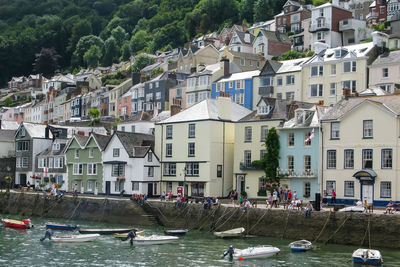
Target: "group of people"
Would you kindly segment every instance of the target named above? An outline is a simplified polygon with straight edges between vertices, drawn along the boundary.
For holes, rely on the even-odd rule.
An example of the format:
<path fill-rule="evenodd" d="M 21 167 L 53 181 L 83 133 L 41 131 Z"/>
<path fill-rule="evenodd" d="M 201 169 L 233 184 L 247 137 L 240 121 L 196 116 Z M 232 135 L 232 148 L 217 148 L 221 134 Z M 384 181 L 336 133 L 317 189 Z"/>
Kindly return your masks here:
<path fill-rule="evenodd" d="M 211 209 L 213 207 L 217 207 L 219 204 L 219 199 L 216 197 L 210 198 L 212 197 L 208 197 L 204 199 L 202 200 L 204 201 L 202 201 L 204 209 Z"/>
<path fill-rule="evenodd" d="M 172 191 L 169 191 L 169 192 L 167 195 L 165 191 L 163 191 L 163 192 L 160 196 L 160 200 L 163 201 L 167 200 L 168 198 L 168 201 L 172 201 L 173 196 Z"/>
<path fill-rule="evenodd" d="M 392 201 L 391 199 L 388 204 L 387 203 L 386 208 L 384 214 L 394 214 L 396 210 L 395 205 Z"/>
<path fill-rule="evenodd" d="M 180 194 L 177 195 L 179 196 L 177 196 L 175 201 L 174 202 L 175 207 L 179 207 L 186 206 L 186 205 L 188 202 L 188 198 L 185 198 L 185 196 Z"/>
<path fill-rule="evenodd" d="M 148 198 L 149 197 L 145 194 L 132 194 L 132 196 L 130 198 L 131 200 L 140 204 L 143 205 L 144 203 Z"/>

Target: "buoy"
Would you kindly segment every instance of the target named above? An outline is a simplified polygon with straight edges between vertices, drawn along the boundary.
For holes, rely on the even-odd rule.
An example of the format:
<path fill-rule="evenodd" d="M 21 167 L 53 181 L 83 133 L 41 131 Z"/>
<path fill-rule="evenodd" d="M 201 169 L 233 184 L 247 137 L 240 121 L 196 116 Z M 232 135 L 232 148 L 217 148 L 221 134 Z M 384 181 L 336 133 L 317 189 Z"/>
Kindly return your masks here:
<path fill-rule="evenodd" d="M 240 258 L 239 256 L 239 260 L 242 261 L 243 259 L 242 255 Z"/>

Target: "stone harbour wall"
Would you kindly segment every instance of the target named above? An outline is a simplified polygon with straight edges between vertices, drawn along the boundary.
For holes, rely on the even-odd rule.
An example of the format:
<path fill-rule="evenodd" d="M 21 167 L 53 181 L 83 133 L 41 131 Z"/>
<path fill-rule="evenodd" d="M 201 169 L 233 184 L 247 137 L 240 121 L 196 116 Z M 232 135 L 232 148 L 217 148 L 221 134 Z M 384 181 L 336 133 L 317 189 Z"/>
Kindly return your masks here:
<path fill-rule="evenodd" d="M 61 200 L 46 199 L 40 194 L 14 193 L 7 194 L 0 193 L 0 214 L 16 214 L 23 217 L 36 216 L 50 218 L 58 218 L 107 222 L 141 226 L 161 226 L 169 228 L 185 228 L 211 232 L 226 230 L 243 226 L 250 235 L 264 236 L 289 239 L 291 240 L 306 239 L 313 242 L 341 244 L 368 247 L 370 241 L 372 247 L 400 248 L 400 216 L 378 214 L 333 212 L 323 211 L 319 212 L 313 211 L 307 219 L 302 211 L 289 210 L 249 209 L 245 212 L 239 208 L 221 206 L 205 210 L 201 204 L 189 204 L 178 208 L 171 202 L 148 201 L 142 206 L 126 199 L 89 198 L 79 196 L 77 200 L 69 196 L 65 197 Z"/>

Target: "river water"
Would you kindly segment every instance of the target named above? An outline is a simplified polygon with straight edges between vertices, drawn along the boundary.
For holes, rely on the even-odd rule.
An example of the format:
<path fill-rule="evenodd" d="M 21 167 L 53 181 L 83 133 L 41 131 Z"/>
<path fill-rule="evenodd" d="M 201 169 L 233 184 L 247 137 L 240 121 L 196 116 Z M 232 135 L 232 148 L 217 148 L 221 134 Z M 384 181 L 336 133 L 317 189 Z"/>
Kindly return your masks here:
<path fill-rule="evenodd" d="M 301 266 L 352 266 L 351 257 L 352 253 L 357 247 L 338 245 L 330 245 L 317 244 L 317 249 L 303 253 L 291 253 L 287 245 L 294 240 L 259 237 L 253 237 L 225 240 L 214 237 L 211 233 L 195 231 L 189 231 L 187 235 L 178 241 L 180 242 L 163 245 L 141 246 L 132 246 L 127 242 L 123 242 L 111 236 L 102 236 L 93 242 L 76 244 L 56 244 L 48 241 L 40 242 L 39 239 L 44 235 L 46 218 L 31 218 L 34 225 L 34 229 L 24 230 L 17 230 L 0 226 L 0 266 Z M 239 248 L 246 248 L 250 245 L 272 245 L 278 247 L 282 252 L 277 256 L 260 260 L 229 261 L 228 259 L 220 259 L 223 252 L 231 245 Z M 400 266 L 400 252 L 387 249 L 380 249 L 386 266 Z M 97 228 L 126 227 L 126 225 L 107 224 L 96 222 L 55 220 L 49 220 L 53 222 L 65 223 Z M 145 228 L 146 234 L 162 234 L 163 230 L 160 226 L 155 228 Z M 24 219 L 17 216 L 4 215 L 3 218 Z M 55 234 L 69 234 L 70 232 L 55 231 Z"/>

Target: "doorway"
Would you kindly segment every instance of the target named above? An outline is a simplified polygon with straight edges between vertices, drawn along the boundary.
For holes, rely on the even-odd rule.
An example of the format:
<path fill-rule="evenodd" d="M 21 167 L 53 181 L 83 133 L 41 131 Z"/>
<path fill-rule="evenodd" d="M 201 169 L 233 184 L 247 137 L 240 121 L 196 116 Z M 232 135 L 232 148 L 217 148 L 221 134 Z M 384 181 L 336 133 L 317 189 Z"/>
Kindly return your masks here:
<path fill-rule="evenodd" d="M 106 185 L 105 192 L 106 195 L 110 195 L 111 185 L 111 181 L 106 181 Z"/>
<path fill-rule="evenodd" d="M 236 182 L 236 189 L 239 195 L 244 191 L 245 191 L 245 175 L 244 175 L 241 174 L 236 176 L 237 181 Z"/>
<path fill-rule="evenodd" d="M 363 184 L 362 187 L 362 199 L 363 203 L 366 199 L 367 203 L 373 203 L 373 185 L 371 184 Z"/>
<path fill-rule="evenodd" d="M 27 178 L 26 174 L 20 174 L 20 185 L 24 187 L 25 187 L 27 182 Z"/>
<path fill-rule="evenodd" d="M 148 183 L 148 196 L 151 197 L 153 196 L 153 183 Z"/>

